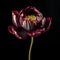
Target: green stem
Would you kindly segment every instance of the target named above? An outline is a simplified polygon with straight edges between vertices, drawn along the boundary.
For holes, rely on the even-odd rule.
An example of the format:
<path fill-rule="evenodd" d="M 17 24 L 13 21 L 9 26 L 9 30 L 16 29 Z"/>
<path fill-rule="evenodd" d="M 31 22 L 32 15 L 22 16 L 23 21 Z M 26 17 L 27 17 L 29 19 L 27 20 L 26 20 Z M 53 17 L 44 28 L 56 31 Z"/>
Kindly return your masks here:
<path fill-rule="evenodd" d="M 29 52 L 28 56 L 28 60 L 31 60 L 31 52 L 33 44 L 33 40 L 34 40 L 32 36 L 31 38 L 31 42 Z"/>

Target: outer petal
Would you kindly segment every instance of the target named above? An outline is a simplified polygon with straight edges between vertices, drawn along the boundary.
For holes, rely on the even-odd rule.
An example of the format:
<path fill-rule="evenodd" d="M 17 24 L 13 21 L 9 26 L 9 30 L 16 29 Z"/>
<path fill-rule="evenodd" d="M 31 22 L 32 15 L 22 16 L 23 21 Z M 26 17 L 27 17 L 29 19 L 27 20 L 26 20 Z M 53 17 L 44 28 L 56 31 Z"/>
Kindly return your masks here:
<path fill-rule="evenodd" d="M 19 15 L 18 11 L 14 10 L 13 12 L 12 10 L 12 19 L 13 23 L 17 28 L 18 26 Z"/>
<path fill-rule="evenodd" d="M 14 28 L 13 26 L 8 26 L 8 31 L 12 34 L 16 36 L 17 38 L 22 39 L 22 37 L 21 36 L 17 34 L 17 32 Z"/>
<path fill-rule="evenodd" d="M 41 34 L 40 30 L 37 29 L 36 31 L 32 31 L 31 33 L 27 33 L 27 35 L 33 37 L 37 36 Z"/>
<path fill-rule="evenodd" d="M 47 17 L 49 18 L 46 18 L 46 20 L 48 24 L 47 29 L 46 27 L 46 31 L 49 30 L 50 27 L 52 22 L 52 18 L 51 17 Z"/>
<path fill-rule="evenodd" d="M 44 17 L 41 22 L 41 26 L 40 31 L 44 32 L 47 31 L 48 31 L 51 25 L 51 22 L 52 18 L 50 17 L 44 18 L 46 17 Z M 43 30 L 44 28 L 44 31 Z"/>
<path fill-rule="evenodd" d="M 12 34 L 16 36 L 16 37 L 20 39 L 25 39 L 27 36 L 26 30 L 25 32 L 23 29 L 18 30 L 20 29 L 14 29 L 16 28 L 12 26 L 8 26 L 8 31 Z"/>
<path fill-rule="evenodd" d="M 37 30 L 30 32 L 32 33 L 27 33 L 27 35 L 33 37 L 31 36 L 35 37 L 42 34 L 45 30 L 45 28 L 41 29 L 35 29 Z"/>

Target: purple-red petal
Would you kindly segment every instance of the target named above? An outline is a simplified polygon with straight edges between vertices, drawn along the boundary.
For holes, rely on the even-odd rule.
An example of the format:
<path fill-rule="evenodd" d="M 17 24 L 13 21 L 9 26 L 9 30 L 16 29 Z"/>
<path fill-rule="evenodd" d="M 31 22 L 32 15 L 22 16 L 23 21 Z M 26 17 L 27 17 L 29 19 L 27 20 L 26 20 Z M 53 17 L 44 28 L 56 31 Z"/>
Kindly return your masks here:
<path fill-rule="evenodd" d="M 46 31 L 48 31 L 50 27 L 52 22 L 52 18 L 51 17 L 47 17 L 46 20 L 48 24 L 47 29 L 46 27 Z"/>
<path fill-rule="evenodd" d="M 23 38 L 19 35 L 18 34 L 16 30 L 15 30 L 13 26 L 8 26 L 8 31 L 12 34 L 16 36 L 17 38 L 21 39 Z"/>

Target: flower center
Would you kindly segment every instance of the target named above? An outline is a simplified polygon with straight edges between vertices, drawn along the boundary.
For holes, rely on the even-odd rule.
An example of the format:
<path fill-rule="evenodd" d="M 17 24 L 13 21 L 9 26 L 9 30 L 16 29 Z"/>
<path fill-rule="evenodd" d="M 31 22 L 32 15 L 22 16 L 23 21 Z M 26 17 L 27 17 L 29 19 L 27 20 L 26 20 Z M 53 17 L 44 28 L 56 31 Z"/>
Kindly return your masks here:
<path fill-rule="evenodd" d="M 34 15 L 28 15 L 24 18 L 27 20 L 36 21 L 36 16 Z"/>

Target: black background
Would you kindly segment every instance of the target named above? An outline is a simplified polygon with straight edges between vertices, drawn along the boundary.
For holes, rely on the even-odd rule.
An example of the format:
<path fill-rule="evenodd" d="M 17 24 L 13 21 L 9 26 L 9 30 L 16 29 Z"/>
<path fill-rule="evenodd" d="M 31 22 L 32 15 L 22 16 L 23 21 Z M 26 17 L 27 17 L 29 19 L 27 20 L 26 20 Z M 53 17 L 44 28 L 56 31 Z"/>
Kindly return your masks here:
<path fill-rule="evenodd" d="M 2 52 L 1 56 L 5 59 L 12 60 L 12 59 L 15 60 L 28 60 L 28 53 L 30 42 L 30 37 L 29 37 L 25 40 L 20 40 L 18 39 L 14 36 L 8 32 L 8 26 L 12 24 L 12 22 L 11 11 L 15 9 L 16 10 L 20 11 L 21 9 L 31 5 L 31 6 L 35 6 L 38 10 L 42 12 L 45 17 L 49 17 L 48 16 L 52 17 L 52 23 L 51 27 L 49 31 L 43 34 L 42 35 L 35 38 L 34 39 L 34 44 L 32 50 L 32 59 L 30 60 L 36 60 L 34 59 L 39 60 L 40 60 L 44 58 L 45 59 L 52 59 L 60 57 L 57 55 L 59 55 L 60 41 L 60 13 L 59 15 L 60 9 L 60 4 L 59 6 L 60 2 L 59 0 L 19 0 L 21 1 L 17 0 L 3 0 L 1 1 L 0 2 L 0 11 L 1 9 L 0 14 L 1 14 L 0 19 L 0 49 L 2 49 L 1 53 Z"/>

